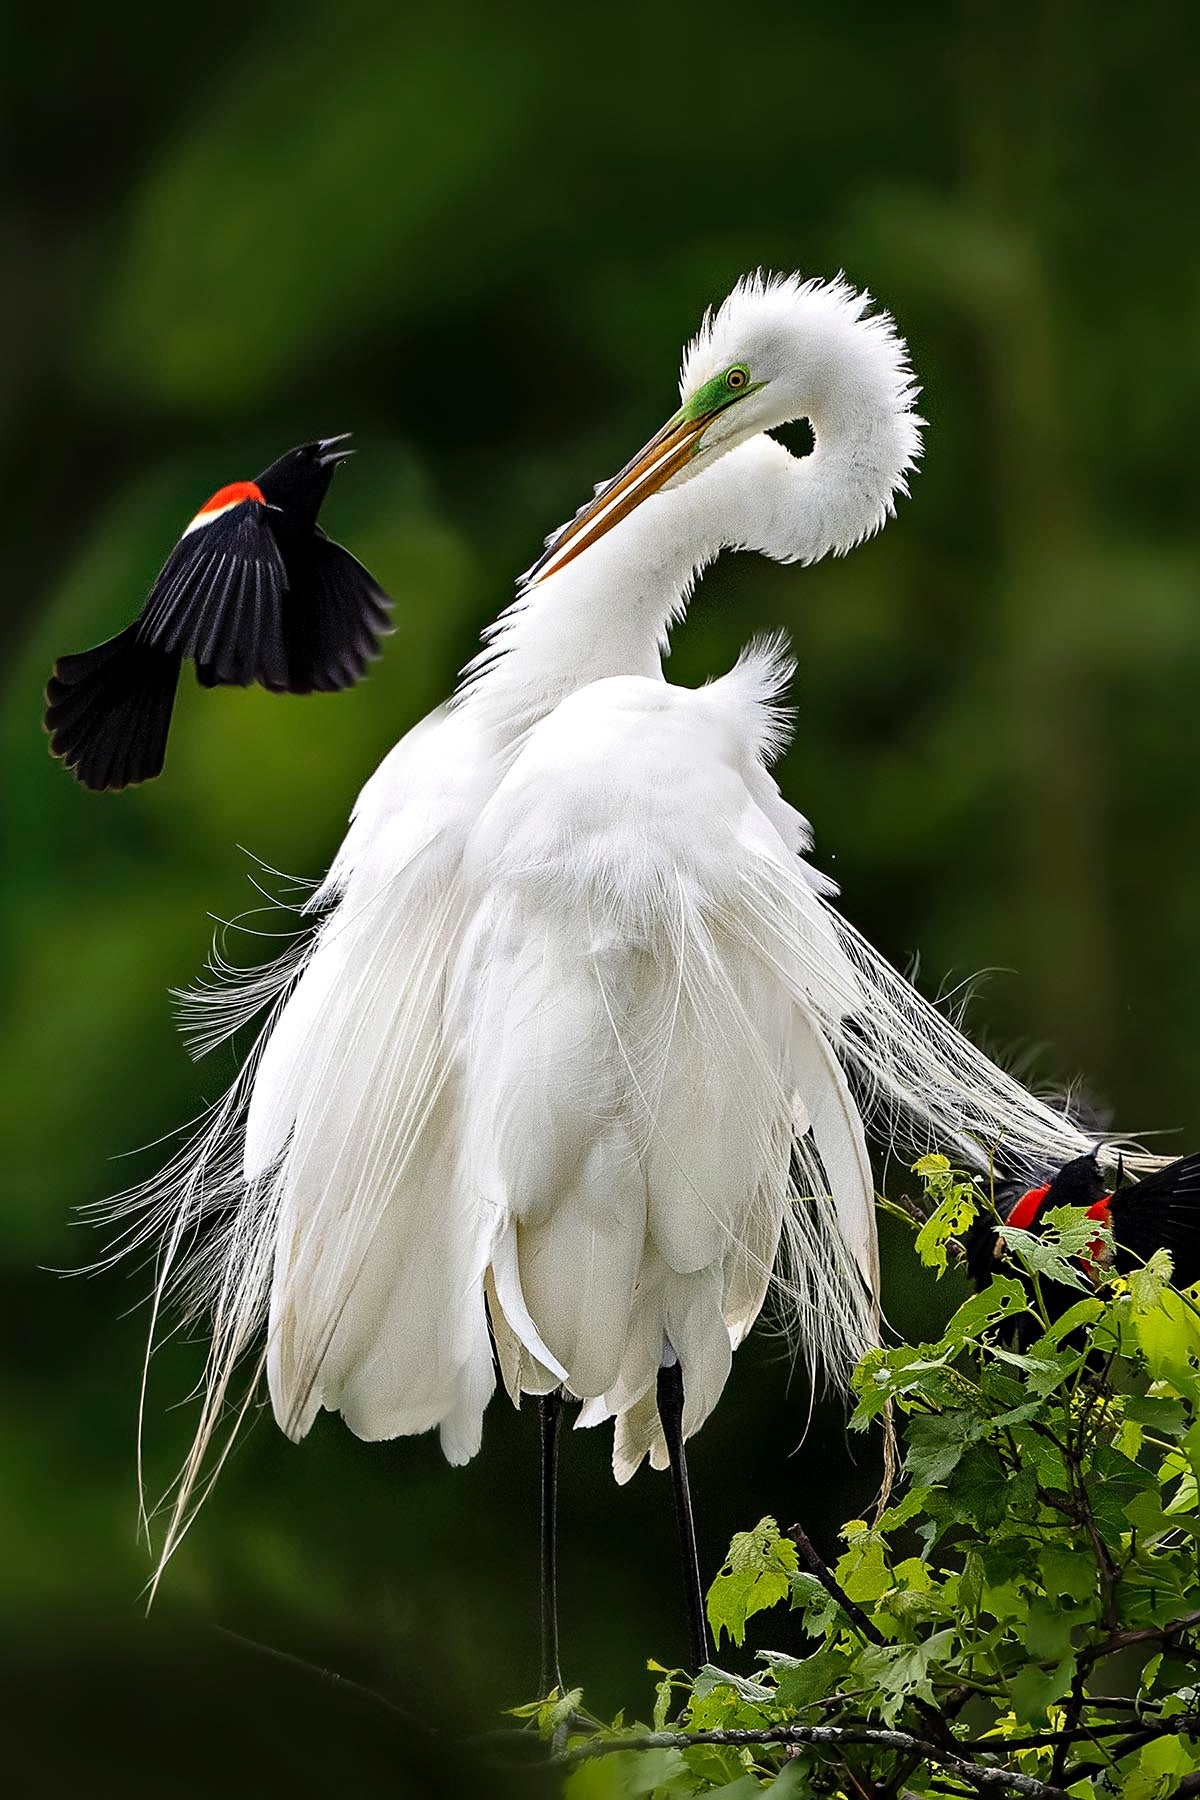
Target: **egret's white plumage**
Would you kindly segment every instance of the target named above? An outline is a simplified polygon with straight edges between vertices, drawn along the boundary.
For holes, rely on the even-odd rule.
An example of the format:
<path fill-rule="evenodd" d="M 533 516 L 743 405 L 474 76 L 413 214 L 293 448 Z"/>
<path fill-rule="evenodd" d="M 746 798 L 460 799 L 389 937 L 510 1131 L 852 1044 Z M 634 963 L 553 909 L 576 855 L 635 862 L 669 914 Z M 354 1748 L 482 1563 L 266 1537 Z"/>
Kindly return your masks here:
<path fill-rule="evenodd" d="M 812 1361 L 840 1375 L 877 1332 L 878 1270 L 871 1172 L 859 1102 L 904 1111 L 966 1157 L 1003 1138 L 1009 1155 L 1061 1160 L 1088 1146 L 1072 1125 L 989 1062 L 852 931 L 829 904 L 834 887 L 805 861 L 811 834 L 768 774 L 787 733 L 780 707 L 791 666 L 778 643 L 752 645 L 729 674 L 693 691 L 664 682 L 662 652 L 699 572 L 726 546 L 802 562 L 848 550 L 887 521 L 921 447 L 909 362 L 891 321 L 845 283 L 745 280 L 704 326 L 683 360 L 681 412 L 640 466 L 656 469 L 684 432 L 686 459 L 660 491 L 634 477 L 636 506 L 579 556 L 570 547 L 618 504 L 620 481 L 567 528 L 495 627 L 452 701 L 406 735 L 365 786 L 332 871 L 307 906 L 317 922 L 300 953 L 249 979 L 246 1011 L 272 1006 L 248 1065 L 207 1130 L 144 1196 L 132 1238 L 161 1237 L 159 1296 L 189 1287 L 215 1318 L 202 1421 L 167 1545 L 176 1542 L 239 1359 L 261 1342 L 275 1418 L 296 1438 L 326 1406 L 367 1439 L 437 1429 L 452 1463 L 475 1454 L 494 1377 L 488 1315 L 504 1382 L 513 1397 L 566 1384 L 590 1424 L 615 1414 L 617 1478 L 662 1455 L 654 1379 L 665 1354 L 681 1361 L 689 1433 L 709 1414 L 774 1275 L 799 1344 Z M 747 390 L 697 430 L 688 411 L 736 363 Z M 803 415 L 814 427 L 815 451 L 797 460 L 766 432 Z M 218 998 L 217 1033 L 238 1022 L 238 1001 Z"/>

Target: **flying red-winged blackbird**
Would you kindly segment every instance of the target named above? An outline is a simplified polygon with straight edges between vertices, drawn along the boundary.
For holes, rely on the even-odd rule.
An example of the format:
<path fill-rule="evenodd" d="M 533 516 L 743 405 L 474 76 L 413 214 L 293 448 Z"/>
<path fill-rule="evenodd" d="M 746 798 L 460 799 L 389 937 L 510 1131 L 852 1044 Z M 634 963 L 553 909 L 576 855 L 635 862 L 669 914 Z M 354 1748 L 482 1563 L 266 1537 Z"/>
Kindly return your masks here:
<path fill-rule="evenodd" d="M 1095 1153 L 1067 1162 L 1043 1184 L 1028 1189 L 1018 1182 L 1008 1182 L 996 1191 L 996 1205 L 1007 1225 L 1036 1232 L 1048 1211 L 1057 1206 L 1082 1206 L 1099 1223 L 1111 1228 L 1115 1247 L 1114 1262 L 1117 1273 L 1127 1273 L 1147 1262 L 1155 1250 L 1163 1248 L 1172 1253 L 1174 1286 L 1185 1287 L 1200 1279 L 1200 1152 L 1175 1161 L 1141 1179 L 1107 1190 Z M 979 1216 L 963 1239 L 967 1270 L 977 1287 L 984 1287 L 1006 1262 L 1006 1248 L 991 1217 Z M 1095 1280 L 1099 1266 L 1099 1248 L 1095 1264 L 1081 1258 L 1080 1267 Z M 1070 1304 L 1070 1291 L 1063 1287 L 1063 1306 Z"/>
<path fill-rule="evenodd" d="M 337 465 L 354 452 L 341 447 L 348 433 L 298 446 L 250 481 L 220 487 L 191 520 L 160 573 L 136 621 L 121 633 L 91 650 L 58 658 L 47 688 L 45 720 L 51 748 L 89 789 L 120 789 L 161 773 L 181 661 L 193 659 L 202 686 L 260 684 L 274 692 L 307 693 L 348 688 L 362 677 L 390 623 L 390 600 L 361 563 L 324 533 L 316 521 Z"/>

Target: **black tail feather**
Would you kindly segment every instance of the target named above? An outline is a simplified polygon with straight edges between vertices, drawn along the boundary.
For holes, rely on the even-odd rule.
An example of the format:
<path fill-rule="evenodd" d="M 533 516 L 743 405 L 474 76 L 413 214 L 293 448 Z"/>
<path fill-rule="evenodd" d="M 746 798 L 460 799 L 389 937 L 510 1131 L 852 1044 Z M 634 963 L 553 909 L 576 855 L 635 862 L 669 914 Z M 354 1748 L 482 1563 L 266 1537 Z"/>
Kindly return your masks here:
<path fill-rule="evenodd" d="M 180 654 L 159 650 L 138 641 L 136 624 L 92 650 L 58 659 L 46 690 L 45 726 L 50 735 L 50 751 L 63 760 L 84 786 L 94 790 L 115 790 L 156 777 L 162 771 L 180 666 Z"/>

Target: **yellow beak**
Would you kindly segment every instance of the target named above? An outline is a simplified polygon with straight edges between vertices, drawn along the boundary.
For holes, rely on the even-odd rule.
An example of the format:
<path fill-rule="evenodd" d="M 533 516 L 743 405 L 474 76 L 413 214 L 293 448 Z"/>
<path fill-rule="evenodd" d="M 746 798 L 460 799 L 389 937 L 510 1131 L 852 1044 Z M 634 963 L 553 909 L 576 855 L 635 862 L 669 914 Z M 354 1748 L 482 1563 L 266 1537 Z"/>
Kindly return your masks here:
<path fill-rule="evenodd" d="M 714 416 L 710 411 L 695 419 L 676 413 L 613 479 L 604 485 L 584 508 L 553 538 L 543 554 L 525 575 L 526 586 L 532 586 L 560 570 L 590 547 L 683 468 L 691 458 L 697 441 Z"/>

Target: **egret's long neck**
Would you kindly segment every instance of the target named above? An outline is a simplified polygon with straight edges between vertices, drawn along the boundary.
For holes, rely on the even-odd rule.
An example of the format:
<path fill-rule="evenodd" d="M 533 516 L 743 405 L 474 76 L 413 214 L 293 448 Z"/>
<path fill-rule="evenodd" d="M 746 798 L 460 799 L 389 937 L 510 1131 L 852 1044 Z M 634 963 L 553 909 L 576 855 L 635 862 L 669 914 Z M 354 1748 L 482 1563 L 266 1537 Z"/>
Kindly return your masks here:
<path fill-rule="evenodd" d="M 579 558 L 519 596 L 489 631 L 487 645 L 466 674 L 462 701 L 505 737 L 516 737 L 571 693 L 594 680 L 623 673 L 662 679 L 662 658 L 671 621 L 682 615 L 695 573 L 720 547 L 719 540 L 703 541 L 703 521 L 677 503 L 689 490 L 652 497 Z"/>
<path fill-rule="evenodd" d="M 814 429 L 815 449 L 799 460 L 768 435 L 753 436 L 669 490 L 651 497 L 578 558 L 521 595 L 493 626 L 486 648 L 469 671 L 462 700 L 504 737 L 515 738 L 572 691 L 602 677 L 630 674 L 660 679 L 668 628 L 684 611 L 695 577 L 725 546 L 756 549 L 778 561 L 810 561 L 849 549 L 885 524 L 919 448 L 919 421 L 913 416 L 906 368 L 881 360 L 869 336 L 862 356 L 861 327 L 849 322 L 832 340 L 813 342 L 814 396 L 806 410 Z"/>

